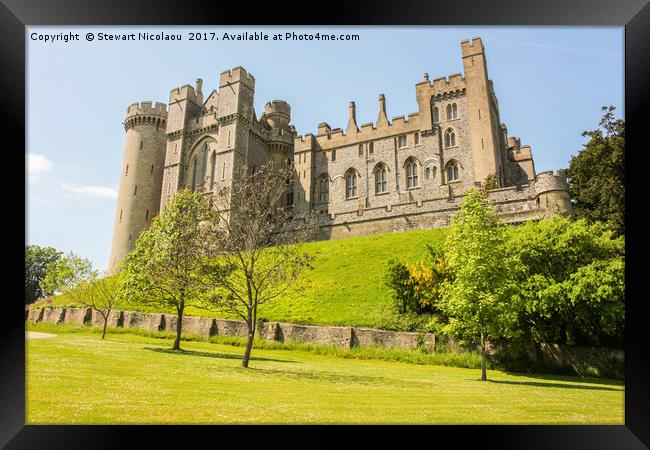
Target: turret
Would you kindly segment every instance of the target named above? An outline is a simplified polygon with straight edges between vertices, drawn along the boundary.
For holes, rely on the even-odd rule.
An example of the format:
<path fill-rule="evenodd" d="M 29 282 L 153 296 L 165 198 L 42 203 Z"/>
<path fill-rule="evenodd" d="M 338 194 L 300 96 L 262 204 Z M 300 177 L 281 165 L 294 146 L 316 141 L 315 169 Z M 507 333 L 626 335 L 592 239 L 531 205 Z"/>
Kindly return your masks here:
<path fill-rule="evenodd" d="M 166 105 L 162 103 L 142 102 L 133 104 L 128 107 L 124 123 L 126 134 L 123 158 L 121 169 L 115 221 L 109 269 L 114 272 L 127 253 L 132 249 L 141 232 L 148 228 L 152 220 L 159 212 L 165 150 L 165 132 L 168 113 Z"/>
<path fill-rule="evenodd" d="M 535 178 L 535 186 L 539 207 L 545 211 L 544 217 L 550 217 L 554 215 L 560 215 L 565 216 L 573 213 L 572 206 L 568 191 L 568 184 L 566 174 L 564 170 L 558 170 L 555 176 L 552 171 L 548 171 L 537 174 Z"/>

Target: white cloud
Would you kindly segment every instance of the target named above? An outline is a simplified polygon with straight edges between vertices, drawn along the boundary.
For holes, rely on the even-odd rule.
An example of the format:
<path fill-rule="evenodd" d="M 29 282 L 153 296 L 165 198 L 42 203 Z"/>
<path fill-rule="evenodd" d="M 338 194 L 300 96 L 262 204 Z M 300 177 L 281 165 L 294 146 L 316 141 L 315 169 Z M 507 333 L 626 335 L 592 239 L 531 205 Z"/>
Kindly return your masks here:
<path fill-rule="evenodd" d="M 53 162 L 46 157 L 46 156 L 30 153 L 28 155 L 27 167 L 28 171 L 28 180 L 31 182 L 39 181 L 41 178 L 38 176 L 50 171 L 54 165 Z"/>
<path fill-rule="evenodd" d="M 109 198 L 117 198 L 117 190 L 111 187 L 99 186 L 85 185 L 71 184 L 64 182 L 60 181 L 62 187 L 65 191 L 73 193 L 77 195 L 88 196 L 104 197 Z"/>

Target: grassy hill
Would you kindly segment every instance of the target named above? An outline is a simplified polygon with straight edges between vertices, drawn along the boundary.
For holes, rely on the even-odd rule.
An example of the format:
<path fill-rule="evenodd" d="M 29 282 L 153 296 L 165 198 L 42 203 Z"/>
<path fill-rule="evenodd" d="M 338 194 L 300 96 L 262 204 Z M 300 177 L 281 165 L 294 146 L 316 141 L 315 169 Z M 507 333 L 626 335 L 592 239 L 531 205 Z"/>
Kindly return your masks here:
<path fill-rule="evenodd" d="M 295 323 L 379 327 L 385 317 L 392 315 L 391 293 L 386 287 L 383 280 L 387 261 L 394 257 L 409 263 L 426 257 L 426 244 L 442 245 L 447 234 L 447 229 L 428 229 L 334 240 L 304 243 L 304 250 L 314 257 L 313 269 L 306 272 L 299 283 L 300 291 L 261 306 L 258 315 L 272 321 L 282 321 Z M 189 308 L 187 314 L 212 317 L 235 318 L 228 314 Z M 152 311 L 135 304 L 126 304 L 121 309 Z M 55 299 L 56 304 L 71 304 L 62 296 Z"/>

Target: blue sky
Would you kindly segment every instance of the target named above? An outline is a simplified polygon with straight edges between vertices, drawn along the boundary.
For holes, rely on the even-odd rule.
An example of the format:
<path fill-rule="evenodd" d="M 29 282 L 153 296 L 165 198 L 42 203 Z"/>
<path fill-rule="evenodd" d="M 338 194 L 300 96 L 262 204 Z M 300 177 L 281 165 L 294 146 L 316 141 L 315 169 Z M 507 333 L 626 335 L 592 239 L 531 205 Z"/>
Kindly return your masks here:
<path fill-rule="evenodd" d="M 205 94 L 218 87 L 219 72 L 241 65 L 256 77 L 255 109 L 259 116 L 267 100 L 284 99 L 292 106 L 292 121 L 299 134 L 314 133 L 319 122 L 326 121 L 334 128 L 347 126 L 347 102 L 355 100 L 358 124 L 377 121 L 379 93 L 386 94 L 388 118 L 417 111 L 414 86 L 427 71 L 432 78 L 463 72 L 459 41 L 480 35 L 486 49 L 489 76 L 493 80 L 503 122 L 507 125 L 509 134 L 532 146 L 537 172 L 566 167 L 571 156 L 577 153 L 586 141 L 580 134 L 597 126 L 603 105 L 615 105 L 617 116 L 624 118 L 624 28 L 618 27 L 279 27 L 28 27 L 27 32 L 27 199 L 27 243 L 48 246 L 90 258 L 98 269 L 106 269 L 109 257 L 124 136 L 123 117 L 129 103 L 147 100 L 167 102 L 171 89 L 203 78 Z M 275 33 L 358 33 L 359 41 L 187 41 L 188 32 L 225 33 L 256 32 Z M 85 41 L 86 33 L 158 33 L 183 34 L 182 42 L 149 41 L 131 42 Z M 34 34 L 79 33 L 81 41 L 46 43 L 29 39 Z"/>

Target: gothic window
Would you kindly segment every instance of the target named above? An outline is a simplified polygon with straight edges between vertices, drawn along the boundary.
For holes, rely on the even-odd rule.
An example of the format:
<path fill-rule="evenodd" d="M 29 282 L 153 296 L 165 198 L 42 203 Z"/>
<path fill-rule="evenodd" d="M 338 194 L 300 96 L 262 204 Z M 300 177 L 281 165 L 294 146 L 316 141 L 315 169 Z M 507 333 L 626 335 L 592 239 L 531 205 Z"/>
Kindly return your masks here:
<path fill-rule="evenodd" d="M 215 180 L 216 164 L 216 152 L 213 152 L 213 153 L 211 157 L 211 162 L 210 167 L 211 165 L 210 174 L 211 172 L 210 179 L 210 188 L 212 189 L 214 185 Z"/>
<path fill-rule="evenodd" d="M 416 146 L 420 144 L 420 135 L 419 133 L 415 133 L 414 136 L 414 145 L 416 145 Z"/>
<path fill-rule="evenodd" d="M 371 142 L 369 144 L 369 154 L 374 154 L 374 144 L 375 143 Z"/>
<path fill-rule="evenodd" d="M 386 166 L 380 163 L 375 170 L 375 193 L 378 194 L 387 192 L 387 173 Z"/>
<path fill-rule="evenodd" d="M 450 128 L 445 132 L 445 146 L 448 147 L 455 147 L 456 145 L 456 135 L 454 130 Z"/>
<path fill-rule="evenodd" d="M 401 135 L 403 136 L 398 136 L 398 148 L 403 148 L 407 146 L 406 137 L 406 135 Z"/>
<path fill-rule="evenodd" d="M 447 179 L 448 182 L 454 181 L 459 179 L 459 170 L 458 163 L 454 160 L 452 160 L 448 163 L 446 171 Z"/>
<path fill-rule="evenodd" d="M 457 103 L 447 105 L 447 106 L 446 112 L 447 110 L 447 120 L 457 119 Z"/>
<path fill-rule="evenodd" d="M 430 179 L 430 169 L 431 168 L 427 167 L 425 169 L 425 179 L 428 180 Z"/>
<path fill-rule="evenodd" d="M 192 167 L 191 187 L 191 191 L 194 192 L 196 189 L 197 182 L 198 168 L 198 159 L 195 157 L 193 158 Z"/>
<path fill-rule="evenodd" d="M 208 145 L 209 144 L 205 143 L 203 149 L 202 160 L 201 175 L 200 180 L 202 183 L 205 178 L 207 171 L 208 148 Z"/>
<path fill-rule="evenodd" d="M 324 176 L 319 179 L 318 185 L 319 195 L 319 202 L 324 203 L 328 202 L 329 200 L 329 181 L 327 177 L 328 176 Z"/>
<path fill-rule="evenodd" d="M 364 156 L 363 145 L 364 144 L 359 144 L 358 149 L 358 154 L 361 158 L 362 157 Z"/>
<path fill-rule="evenodd" d="M 413 188 L 418 186 L 418 172 L 417 161 L 413 158 L 409 158 L 406 163 L 407 187 L 408 188 Z"/>
<path fill-rule="evenodd" d="M 336 161 L 336 150 L 334 150 L 336 149 L 332 150 L 332 161 Z"/>
<path fill-rule="evenodd" d="M 439 117 L 439 111 L 438 107 L 434 107 L 433 110 L 433 121 L 434 123 L 438 123 L 440 122 Z"/>
<path fill-rule="evenodd" d="M 350 169 L 346 174 L 345 181 L 346 179 L 346 199 L 349 199 L 357 197 L 357 175 L 354 169 Z"/>

